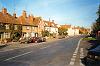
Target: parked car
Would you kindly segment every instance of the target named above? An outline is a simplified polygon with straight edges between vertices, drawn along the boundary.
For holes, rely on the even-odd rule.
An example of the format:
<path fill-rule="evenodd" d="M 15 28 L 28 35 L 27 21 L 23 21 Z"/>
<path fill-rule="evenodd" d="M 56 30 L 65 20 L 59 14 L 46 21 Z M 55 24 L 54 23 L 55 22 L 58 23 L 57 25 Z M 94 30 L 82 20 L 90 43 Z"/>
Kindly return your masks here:
<path fill-rule="evenodd" d="M 87 58 L 89 59 L 96 60 L 96 59 L 100 60 L 100 45 L 97 46 L 97 47 L 89 50 L 87 54 Z"/>
<path fill-rule="evenodd" d="M 38 37 L 31 37 L 30 40 L 31 43 L 36 43 L 43 42 L 41 41 L 43 40 Z"/>
<path fill-rule="evenodd" d="M 46 42 L 46 38 L 42 37 L 38 37 L 43 41 L 41 42 Z"/>
<path fill-rule="evenodd" d="M 34 43 L 45 42 L 46 40 L 46 38 L 40 37 L 31 37 L 31 42 Z"/>

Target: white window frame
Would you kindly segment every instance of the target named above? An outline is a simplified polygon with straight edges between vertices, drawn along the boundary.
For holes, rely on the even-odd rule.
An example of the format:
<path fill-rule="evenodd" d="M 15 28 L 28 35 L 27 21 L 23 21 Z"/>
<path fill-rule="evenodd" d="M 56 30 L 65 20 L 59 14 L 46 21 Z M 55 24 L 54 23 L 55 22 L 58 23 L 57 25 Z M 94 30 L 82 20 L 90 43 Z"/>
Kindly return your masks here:
<path fill-rule="evenodd" d="M 26 29 L 29 30 L 31 28 L 28 26 L 26 26 Z"/>
<path fill-rule="evenodd" d="M 18 26 L 16 25 L 14 25 L 14 30 L 17 30 L 18 28 Z"/>
<path fill-rule="evenodd" d="M 5 25 L 6 29 L 9 29 L 9 24 L 7 24 Z"/>

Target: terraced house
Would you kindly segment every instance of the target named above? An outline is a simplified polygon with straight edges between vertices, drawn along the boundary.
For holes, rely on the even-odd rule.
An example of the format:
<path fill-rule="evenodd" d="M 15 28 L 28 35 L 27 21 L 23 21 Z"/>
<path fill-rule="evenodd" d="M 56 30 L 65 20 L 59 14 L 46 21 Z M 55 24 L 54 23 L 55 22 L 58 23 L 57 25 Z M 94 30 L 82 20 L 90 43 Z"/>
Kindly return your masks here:
<path fill-rule="evenodd" d="M 10 40 L 8 41 L 14 40 L 18 40 L 19 38 L 34 37 L 41 37 L 42 36 L 42 32 L 45 30 L 47 30 L 52 34 L 56 36 L 57 34 L 58 36 L 58 28 L 56 24 L 54 22 L 54 21 L 49 22 L 51 21 L 46 21 L 44 20 L 40 17 L 32 16 L 34 15 L 28 15 L 27 17 L 27 14 L 25 10 L 23 10 L 22 15 L 18 17 L 17 17 L 15 12 L 13 15 L 11 15 L 8 13 L 6 8 L 4 8 L 3 8 L 1 13 L 0 11 L 0 41 L 7 40 L 7 41 Z M 46 24 L 47 22 L 47 26 Z"/>
<path fill-rule="evenodd" d="M 9 41 L 13 39 L 17 39 L 21 36 L 21 31 L 22 33 L 21 29 L 21 25 L 18 21 L 15 13 L 14 12 L 13 16 L 8 13 L 6 8 L 4 8 L 3 8 L 1 13 L 0 11 L 0 40 L 3 41 L 5 39 L 9 40 Z M 16 37 L 17 37 L 18 38 L 16 38 Z"/>

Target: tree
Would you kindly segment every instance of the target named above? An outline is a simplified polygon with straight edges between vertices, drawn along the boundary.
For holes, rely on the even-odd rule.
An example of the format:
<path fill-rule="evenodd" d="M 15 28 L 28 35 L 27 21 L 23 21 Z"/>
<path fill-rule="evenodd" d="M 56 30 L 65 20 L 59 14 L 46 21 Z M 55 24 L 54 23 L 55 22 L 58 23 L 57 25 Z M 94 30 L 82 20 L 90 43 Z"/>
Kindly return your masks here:
<path fill-rule="evenodd" d="M 43 37 L 48 36 L 50 35 L 49 31 L 45 30 L 46 31 L 42 31 L 42 35 Z"/>
<path fill-rule="evenodd" d="M 58 31 L 59 35 L 65 35 L 65 37 L 68 33 L 67 34 L 67 29 L 65 28 L 58 28 Z"/>
<path fill-rule="evenodd" d="M 97 18 L 95 23 L 93 23 L 92 28 L 93 32 L 95 33 L 99 31 L 100 29 L 100 6 L 99 4 L 99 8 L 97 12 L 98 18 Z"/>

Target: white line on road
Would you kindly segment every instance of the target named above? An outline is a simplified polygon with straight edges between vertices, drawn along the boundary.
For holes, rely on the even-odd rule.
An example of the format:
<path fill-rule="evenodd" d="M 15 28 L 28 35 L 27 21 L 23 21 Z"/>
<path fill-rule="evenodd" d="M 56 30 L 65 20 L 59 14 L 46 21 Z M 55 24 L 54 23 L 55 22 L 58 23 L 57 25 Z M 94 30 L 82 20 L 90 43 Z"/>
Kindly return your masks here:
<path fill-rule="evenodd" d="M 26 53 L 15 56 L 4 60 L 4 61 L 8 61 L 18 57 L 20 57 L 24 55 L 26 55 L 32 53 L 32 51 L 28 52 L 26 52 Z M 39 49 L 44 49 L 50 47 L 50 45 L 42 48 Z"/>
<path fill-rule="evenodd" d="M 80 48 L 80 66 L 84 66 L 81 61 L 82 58 L 84 58 L 84 54 L 83 50 L 84 52 L 83 48 Z"/>
<path fill-rule="evenodd" d="M 27 52 L 23 54 L 12 57 L 4 60 L 4 61 L 8 61 L 18 57 L 26 55 L 32 53 L 32 51 L 28 52 Z"/>
<path fill-rule="evenodd" d="M 79 41 L 77 46 L 75 50 L 73 55 L 69 64 L 69 66 L 74 66 L 76 57 L 78 52 L 80 43 L 82 39 L 82 37 Z"/>

